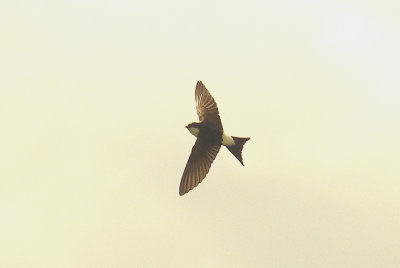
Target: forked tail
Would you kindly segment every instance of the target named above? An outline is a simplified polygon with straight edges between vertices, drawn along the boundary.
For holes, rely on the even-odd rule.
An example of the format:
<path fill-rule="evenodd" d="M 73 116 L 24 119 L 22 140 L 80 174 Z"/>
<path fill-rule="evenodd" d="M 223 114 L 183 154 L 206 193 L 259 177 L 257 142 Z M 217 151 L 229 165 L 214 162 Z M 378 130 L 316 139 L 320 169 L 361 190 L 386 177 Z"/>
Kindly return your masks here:
<path fill-rule="evenodd" d="M 244 138 L 236 137 L 232 136 L 233 139 L 235 143 L 235 145 L 231 146 L 226 146 L 231 153 L 238 159 L 243 166 L 244 166 L 242 156 L 242 151 L 244 144 L 251 138 Z"/>

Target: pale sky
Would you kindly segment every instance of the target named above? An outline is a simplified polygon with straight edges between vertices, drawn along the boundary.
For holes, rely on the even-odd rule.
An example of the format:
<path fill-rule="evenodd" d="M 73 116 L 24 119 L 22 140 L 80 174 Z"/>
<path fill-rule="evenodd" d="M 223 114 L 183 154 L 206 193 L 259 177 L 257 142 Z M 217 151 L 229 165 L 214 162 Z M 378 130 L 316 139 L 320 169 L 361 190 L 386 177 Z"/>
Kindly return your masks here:
<path fill-rule="evenodd" d="M 77 1 L 8 1 L 0 6 L 0 267 L 400 267 L 400 262 L 400 63 L 400 3 L 396 1 L 311 1 L 286 0 L 280 1 Z M 217 102 L 225 131 L 233 136 L 252 137 L 243 150 L 245 168 L 223 147 L 205 179 L 196 189 L 181 197 L 178 193 L 180 179 L 195 139 L 183 126 L 198 120 L 195 109 L 194 91 L 197 80 L 202 80 Z"/>

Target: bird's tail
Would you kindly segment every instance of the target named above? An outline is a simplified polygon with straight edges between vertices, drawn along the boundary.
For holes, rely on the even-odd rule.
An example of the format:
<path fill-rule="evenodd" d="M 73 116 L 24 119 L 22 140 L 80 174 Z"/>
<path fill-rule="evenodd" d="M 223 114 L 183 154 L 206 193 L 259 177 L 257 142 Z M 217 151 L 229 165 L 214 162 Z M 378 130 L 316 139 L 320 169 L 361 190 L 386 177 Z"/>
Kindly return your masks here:
<path fill-rule="evenodd" d="M 238 159 L 243 166 L 244 166 L 242 156 L 242 151 L 244 144 L 251 138 L 246 138 L 236 137 L 232 136 L 233 139 L 235 143 L 235 145 L 231 146 L 226 146 L 231 153 Z"/>

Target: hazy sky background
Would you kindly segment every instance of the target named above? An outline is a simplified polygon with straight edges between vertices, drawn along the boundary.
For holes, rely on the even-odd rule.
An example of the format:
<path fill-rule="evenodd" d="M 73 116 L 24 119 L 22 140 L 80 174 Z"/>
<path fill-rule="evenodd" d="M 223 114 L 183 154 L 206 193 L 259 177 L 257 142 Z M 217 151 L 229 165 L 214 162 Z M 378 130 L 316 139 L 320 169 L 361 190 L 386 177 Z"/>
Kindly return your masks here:
<path fill-rule="evenodd" d="M 104 1 L 44 1 L 7 1 L 0 6 L 0 267 L 396 267 L 400 267 L 400 77 L 400 25 L 398 1 L 297 1 Z M 223 147 L 205 180 L 194 190 L 181 198 L 177 192 L 183 170 L 195 139 L 183 126 L 197 120 L 194 99 L 196 80 L 202 80 L 213 95 L 218 105 L 224 128 L 230 135 L 252 137 L 243 150 L 245 168 Z"/>

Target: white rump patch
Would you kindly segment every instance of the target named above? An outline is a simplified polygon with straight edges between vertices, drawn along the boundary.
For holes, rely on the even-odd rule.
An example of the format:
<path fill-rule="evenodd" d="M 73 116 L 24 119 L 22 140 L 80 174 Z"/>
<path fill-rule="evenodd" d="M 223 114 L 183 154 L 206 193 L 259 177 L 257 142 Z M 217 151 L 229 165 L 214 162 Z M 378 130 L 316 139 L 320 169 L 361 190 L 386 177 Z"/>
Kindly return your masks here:
<path fill-rule="evenodd" d="M 224 133 L 223 132 L 222 140 L 222 144 L 226 146 L 231 146 L 235 145 L 235 143 L 232 137 Z"/>

